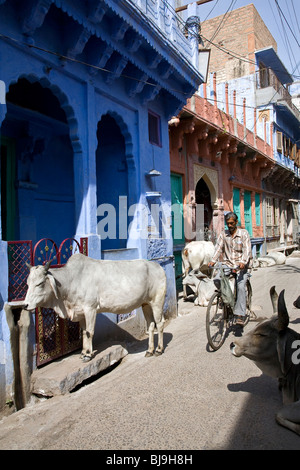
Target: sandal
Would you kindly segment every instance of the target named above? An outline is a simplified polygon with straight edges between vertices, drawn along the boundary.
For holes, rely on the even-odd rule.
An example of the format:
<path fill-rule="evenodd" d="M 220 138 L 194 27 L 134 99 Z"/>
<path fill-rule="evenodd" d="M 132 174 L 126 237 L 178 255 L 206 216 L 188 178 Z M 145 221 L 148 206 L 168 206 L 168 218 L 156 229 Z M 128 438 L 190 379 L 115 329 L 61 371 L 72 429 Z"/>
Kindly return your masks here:
<path fill-rule="evenodd" d="M 243 317 L 239 316 L 236 318 L 236 324 L 242 326 L 244 326 L 244 322 Z"/>

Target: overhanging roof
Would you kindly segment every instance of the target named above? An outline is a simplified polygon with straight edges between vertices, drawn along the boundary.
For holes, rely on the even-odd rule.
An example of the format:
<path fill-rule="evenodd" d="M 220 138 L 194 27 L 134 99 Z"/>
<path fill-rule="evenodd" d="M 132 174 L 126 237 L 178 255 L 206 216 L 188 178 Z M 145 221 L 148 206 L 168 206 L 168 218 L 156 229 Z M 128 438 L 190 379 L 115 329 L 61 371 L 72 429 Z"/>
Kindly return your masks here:
<path fill-rule="evenodd" d="M 283 64 L 279 58 L 273 47 L 269 47 L 255 52 L 256 57 L 263 62 L 266 67 L 270 67 L 276 75 L 282 84 L 292 83 L 294 81 L 292 77 Z"/>

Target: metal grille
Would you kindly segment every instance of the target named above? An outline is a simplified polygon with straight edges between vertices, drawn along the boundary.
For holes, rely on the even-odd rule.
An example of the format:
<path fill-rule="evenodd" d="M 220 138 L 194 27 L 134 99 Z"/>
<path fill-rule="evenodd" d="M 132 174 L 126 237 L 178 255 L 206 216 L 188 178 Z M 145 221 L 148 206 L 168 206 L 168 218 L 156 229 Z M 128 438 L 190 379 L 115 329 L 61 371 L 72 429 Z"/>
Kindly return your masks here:
<path fill-rule="evenodd" d="M 33 255 L 33 265 L 45 265 L 48 261 L 52 260 L 52 266 L 58 264 L 58 249 L 56 243 L 52 240 L 47 238 L 43 238 L 34 246 Z"/>
<path fill-rule="evenodd" d="M 8 301 L 23 301 L 26 295 L 27 287 L 28 268 L 25 263 L 33 265 L 44 265 L 51 260 L 51 268 L 55 268 L 62 267 L 67 261 L 71 255 L 79 252 L 88 256 L 88 238 L 81 238 L 79 244 L 77 240 L 70 238 L 65 239 L 58 248 L 55 242 L 49 238 L 44 238 L 37 243 L 32 250 L 32 241 L 18 241 L 8 242 L 8 262 L 9 278 Z M 69 320 L 62 320 L 52 309 L 38 308 L 35 315 L 36 321 L 37 366 L 43 365 L 55 359 L 80 348 L 82 340 L 80 326 L 78 322 L 72 322 Z"/>
<path fill-rule="evenodd" d="M 36 327 L 37 349 L 37 365 L 44 364 L 61 356 L 62 352 L 61 330 L 60 319 L 56 313 L 52 309 L 38 308 L 36 311 Z"/>
<path fill-rule="evenodd" d="M 61 319 L 53 309 L 37 309 L 36 317 L 37 331 L 37 365 L 40 366 L 80 348 L 82 341 L 81 329 L 79 323 Z M 80 244 L 74 238 L 66 238 L 57 249 L 56 243 L 52 240 L 46 238 L 41 240 L 35 245 L 33 255 L 33 260 L 37 264 L 45 264 L 51 260 L 51 268 L 57 268 L 62 267 L 73 254 L 81 252 L 87 253 L 87 239 L 81 239 Z"/>
<path fill-rule="evenodd" d="M 8 298 L 8 302 L 17 301 L 21 301 L 25 299 L 27 287 L 28 268 L 25 263 L 32 264 L 32 241 L 17 241 L 15 242 L 8 242 L 8 271 L 9 275 Z"/>

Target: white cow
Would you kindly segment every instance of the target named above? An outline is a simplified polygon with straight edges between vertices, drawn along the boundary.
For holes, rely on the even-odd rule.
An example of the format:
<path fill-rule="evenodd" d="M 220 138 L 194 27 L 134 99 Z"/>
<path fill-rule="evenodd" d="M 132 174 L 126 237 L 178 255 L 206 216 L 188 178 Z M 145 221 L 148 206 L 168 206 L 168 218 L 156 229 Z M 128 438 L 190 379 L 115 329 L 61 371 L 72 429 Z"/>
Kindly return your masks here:
<path fill-rule="evenodd" d="M 210 241 L 192 241 L 186 245 L 182 251 L 182 275 L 184 279 L 190 270 L 197 271 L 199 270 L 205 274 L 211 274 L 208 268 L 208 264 L 211 260 L 215 250 L 213 243 Z M 187 281 L 183 285 L 183 295 L 185 299 L 187 296 L 186 289 Z"/>
<path fill-rule="evenodd" d="M 254 261 L 254 267 L 267 267 L 277 265 L 281 265 L 286 263 L 286 257 L 284 253 L 274 251 L 264 256 L 260 257 L 255 260 Z"/>
<path fill-rule="evenodd" d="M 85 362 L 91 359 L 93 350 L 93 339 L 95 323 L 97 313 L 108 312 L 117 314 L 128 313 L 141 306 L 149 329 L 149 341 L 146 356 L 152 356 L 154 352 L 154 330 L 156 325 L 158 333 L 158 345 L 154 354 L 163 354 L 163 329 L 164 325 L 163 308 L 166 292 L 166 276 L 162 267 L 157 263 L 144 260 L 117 261 L 103 260 L 95 260 L 78 253 L 71 256 L 65 266 L 49 270 L 50 263 L 44 266 L 28 266 L 30 270 L 27 282 L 28 289 L 24 303 L 27 310 L 31 311 L 38 307 L 52 308 L 62 319 L 68 318 L 72 321 L 79 321 L 83 332 L 83 347 L 81 357 Z"/>
<path fill-rule="evenodd" d="M 200 271 L 190 271 L 187 275 L 183 280 L 183 285 L 187 285 L 190 286 L 196 296 L 194 302 L 195 305 L 203 306 L 207 306 L 210 299 L 216 290 L 216 286 L 214 280 L 210 278 Z"/>
<path fill-rule="evenodd" d="M 207 265 L 211 260 L 215 250 L 214 245 L 211 241 L 192 241 L 186 245 L 182 251 L 182 272 L 186 275 L 190 269 L 195 270 L 199 270 L 199 269 L 203 272 L 207 269 Z"/>

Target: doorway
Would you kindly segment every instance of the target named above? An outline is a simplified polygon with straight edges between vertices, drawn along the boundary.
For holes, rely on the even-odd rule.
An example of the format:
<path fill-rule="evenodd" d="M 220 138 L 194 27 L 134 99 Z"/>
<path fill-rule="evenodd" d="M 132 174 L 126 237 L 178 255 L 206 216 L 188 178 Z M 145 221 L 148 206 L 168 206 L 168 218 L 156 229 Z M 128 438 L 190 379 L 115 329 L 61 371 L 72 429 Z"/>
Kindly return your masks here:
<path fill-rule="evenodd" d="M 195 194 L 196 204 L 203 205 L 203 214 L 204 230 L 207 231 L 212 230 L 212 217 L 213 213 L 211 201 L 211 194 L 207 184 L 202 177 L 198 182 L 195 189 Z"/>
<path fill-rule="evenodd" d="M 25 78 L 20 78 L 17 82 L 11 85 L 6 96 L 7 112 L 1 127 L 1 198 L 2 220 L 3 227 L 2 236 L 9 240 L 31 240 L 34 244 L 40 239 L 47 237 L 60 242 L 65 238 L 74 236 L 76 232 L 75 207 L 74 174 L 73 160 L 74 154 L 66 115 L 59 101 L 50 88 L 44 87 L 37 81 L 31 81 Z"/>
<path fill-rule="evenodd" d="M 14 240 L 15 236 L 16 210 L 16 192 L 15 188 L 16 170 L 15 147 L 15 143 L 13 139 L 2 138 L 1 139 L 1 216 L 2 240 L 8 241 L 9 240 Z"/>
<path fill-rule="evenodd" d="M 102 217 L 98 223 L 98 229 L 100 224 L 103 229 L 99 234 L 101 237 L 101 250 L 118 249 L 124 249 L 127 247 L 128 227 L 129 222 L 127 217 L 128 199 L 129 190 L 128 185 L 128 171 L 125 147 L 125 140 L 120 128 L 115 119 L 110 115 L 106 113 L 98 124 L 97 134 L 98 144 L 96 152 L 97 203 L 98 212 L 98 216 Z"/>

